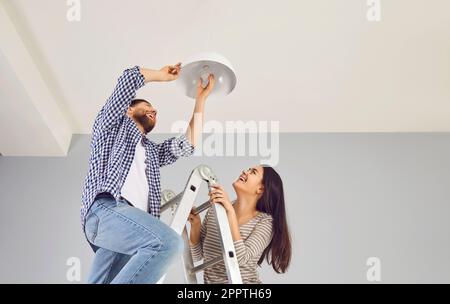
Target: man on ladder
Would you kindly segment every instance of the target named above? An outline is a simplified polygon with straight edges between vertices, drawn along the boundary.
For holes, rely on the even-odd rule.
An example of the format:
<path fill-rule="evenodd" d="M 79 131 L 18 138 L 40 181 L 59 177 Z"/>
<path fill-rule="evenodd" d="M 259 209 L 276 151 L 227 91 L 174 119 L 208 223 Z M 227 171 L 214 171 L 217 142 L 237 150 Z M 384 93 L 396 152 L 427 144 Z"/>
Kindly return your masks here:
<path fill-rule="evenodd" d="M 166 66 L 159 70 L 144 69 L 137 66 L 126 70 L 122 74 L 114 91 L 96 117 L 93 128 L 89 169 L 84 185 L 82 198 L 81 219 L 86 238 L 95 252 L 95 256 L 88 279 L 88 283 L 154 283 L 159 280 L 184 247 L 182 238 L 160 220 L 160 167 L 174 162 L 181 156 L 188 156 L 192 154 L 200 129 L 195 124 L 194 116 L 203 116 L 205 102 L 214 85 L 214 78 L 210 74 L 208 86 L 204 89 L 200 81 L 197 90 L 197 96 L 192 117 L 186 133 L 179 137 L 173 137 L 157 145 L 145 136 L 155 127 L 157 110 L 147 101 L 142 99 L 135 99 L 136 91 L 146 83 L 151 82 L 171 81 L 177 79 L 181 71 L 181 63 L 173 66 Z"/>

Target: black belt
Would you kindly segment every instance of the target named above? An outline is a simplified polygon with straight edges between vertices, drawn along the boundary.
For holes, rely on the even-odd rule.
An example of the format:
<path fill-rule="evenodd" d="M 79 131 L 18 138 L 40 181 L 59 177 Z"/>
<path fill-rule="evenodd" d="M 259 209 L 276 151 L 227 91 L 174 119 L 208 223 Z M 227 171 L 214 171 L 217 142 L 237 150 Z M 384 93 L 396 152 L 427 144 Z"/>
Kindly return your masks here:
<path fill-rule="evenodd" d="M 108 192 L 103 192 L 98 194 L 97 194 L 95 198 L 95 199 L 100 198 L 111 198 L 115 199 L 113 195 Z"/>

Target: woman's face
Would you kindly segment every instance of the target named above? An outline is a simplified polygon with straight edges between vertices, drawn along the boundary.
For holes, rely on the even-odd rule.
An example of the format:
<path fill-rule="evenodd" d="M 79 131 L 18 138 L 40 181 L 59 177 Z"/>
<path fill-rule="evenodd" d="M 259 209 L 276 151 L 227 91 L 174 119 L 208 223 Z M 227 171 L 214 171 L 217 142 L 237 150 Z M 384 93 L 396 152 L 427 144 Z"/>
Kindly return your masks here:
<path fill-rule="evenodd" d="M 248 170 L 243 170 L 241 174 L 233 184 L 234 190 L 235 188 L 236 193 L 249 194 L 255 195 L 257 196 L 261 194 L 263 189 L 263 183 L 262 185 L 263 175 L 263 166 L 255 166 L 247 169 Z"/>

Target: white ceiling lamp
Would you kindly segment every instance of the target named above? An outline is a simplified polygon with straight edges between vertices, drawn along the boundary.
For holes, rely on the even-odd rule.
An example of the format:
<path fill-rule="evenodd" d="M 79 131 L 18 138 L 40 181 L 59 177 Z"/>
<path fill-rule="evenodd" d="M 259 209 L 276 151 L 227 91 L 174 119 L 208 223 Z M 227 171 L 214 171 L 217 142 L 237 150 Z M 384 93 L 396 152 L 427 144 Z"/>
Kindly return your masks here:
<path fill-rule="evenodd" d="M 208 83 L 208 75 L 213 73 L 215 80 L 215 85 L 210 95 L 225 96 L 229 94 L 235 88 L 237 81 L 236 75 L 234 69 L 229 60 L 217 53 L 211 52 L 206 52 L 204 53 L 200 53 L 189 58 L 182 64 L 182 68 L 180 76 L 176 82 L 181 88 L 184 94 L 192 98 L 196 98 L 197 85 L 201 77 L 202 79 L 203 87 L 206 87 Z"/>

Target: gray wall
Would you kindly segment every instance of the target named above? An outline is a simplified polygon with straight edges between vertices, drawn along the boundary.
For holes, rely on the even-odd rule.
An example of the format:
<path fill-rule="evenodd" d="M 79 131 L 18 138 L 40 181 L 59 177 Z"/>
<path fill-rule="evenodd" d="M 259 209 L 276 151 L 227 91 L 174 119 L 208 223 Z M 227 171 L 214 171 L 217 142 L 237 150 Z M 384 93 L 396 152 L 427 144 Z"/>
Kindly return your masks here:
<path fill-rule="evenodd" d="M 293 239 L 293 257 L 291 267 L 286 274 L 278 275 L 266 264 L 259 272 L 264 283 L 344 283 L 349 282 L 366 283 L 367 257 L 375 256 L 381 259 L 382 283 L 450 282 L 450 223 L 448 219 L 450 212 L 450 134 L 390 134 L 386 133 L 322 134 L 290 134 L 280 135 L 280 161 L 277 168 L 284 181 L 289 224 Z M 90 136 L 78 135 L 73 138 L 69 156 L 65 158 L 28 158 L 0 157 L 0 283 L 66 283 L 66 260 L 71 256 L 81 258 L 82 282 L 85 282 L 93 255 L 82 234 L 79 222 L 80 193 L 87 167 Z M 162 186 L 180 192 L 192 168 L 201 163 L 210 164 L 231 194 L 231 183 L 242 169 L 259 162 L 259 157 L 204 157 L 194 156 L 162 169 Z M 181 264 L 174 264 L 168 275 L 166 283 L 182 283 Z M 206 192 L 204 188 L 198 201 L 206 200 Z M 168 136 L 154 135 L 152 139 L 159 140 Z"/>

